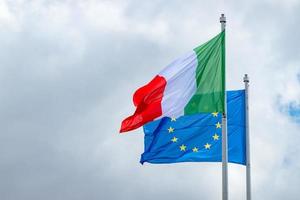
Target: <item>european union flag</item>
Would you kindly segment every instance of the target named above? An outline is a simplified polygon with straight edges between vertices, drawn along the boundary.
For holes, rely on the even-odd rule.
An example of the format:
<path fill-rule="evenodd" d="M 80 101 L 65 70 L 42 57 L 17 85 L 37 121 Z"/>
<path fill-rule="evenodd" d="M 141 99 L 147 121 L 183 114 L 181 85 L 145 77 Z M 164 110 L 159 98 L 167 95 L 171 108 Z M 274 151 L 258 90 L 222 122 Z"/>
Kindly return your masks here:
<path fill-rule="evenodd" d="M 222 133 L 222 114 L 217 112 L 209 114 L 198 114 L 187 116 L 183 116 L 177 119 L 166 117 L 149 123 L 144 126 L 145 140 L 145 151 L 141 157 L 141 163 L 147 162 L 150 163 L 165 163 L 188 162 L 221 162 L 222 158 Z M 227 91 L 227 126 L 228 142 L 228 162 L 246 165 L 245 129 L 245 90 L 239 90 L 235 91 Z"/>

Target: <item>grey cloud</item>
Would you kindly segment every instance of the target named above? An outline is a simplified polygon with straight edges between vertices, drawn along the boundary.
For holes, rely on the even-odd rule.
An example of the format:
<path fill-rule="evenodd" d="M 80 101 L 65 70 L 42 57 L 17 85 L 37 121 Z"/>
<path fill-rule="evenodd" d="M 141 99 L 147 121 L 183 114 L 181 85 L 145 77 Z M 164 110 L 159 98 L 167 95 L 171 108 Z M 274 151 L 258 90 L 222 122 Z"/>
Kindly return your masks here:
<path fill-rule="evenodd" d="M 0 39 L 2 46 L 0 53 L 1 64 L 0 69 L 0 175 L 0 198 L 5 200 L 14 199 L 178 199 L 219 199 L 221 194 L 221 169 L 218 163 L 194 163 L 170 165 L 140 165 L 138 161 L 143 149 L 143 137 L 141 129 L 125 135 L 117 135 L 121 119 L 133 112 L 131 97 L 134 90 L 148 81 L 160 70 L 173 59 L 213 35 L 219 31 L 218 17 L 222 10 L 217 1 L 206 3 L 191 0 L 188 4 L 176 0 L 171 4 L 164 1 L 127 1 L 123 11 L 125 21 L 130 21 L 133 29 L 142 24 L 143 31 L 113 30 L 99 26 L 97 22 L 105 13 L 98 13 L 99 19 L 92 20 L 84 18 L 85 7 L 80 7 L 83 1 L 72 4 L 68 1 L 59 1 L 37 4 L 38 9 L 34 11 L 33 4 L 25 2 L 19 4 L 10 2 L 6 4 L 17 19 L 16 30 L 1 24 Z M 289 192 L 288 199 L 296 199 L 299 193 L 296 187 L 299 183 L 299 162 L 292 158 L 300 152 L 299 148 L 287 148 L 297 144 L 288 137 L 296 138 L 298 126 L 280 113 L 278 107 L 270 108 L 264 104 L 277 105 L 271 99 L 281 91 L 269 88 L 269 83 L 274 79 L 265 77 L 265 73 L 271 73 L 276 78 L 284 69 L 269 70 L 272 66 L 289 59 L 298 62 L 296 48 L 289 34 L 299 31 L 292 22 L 285 24 L 286 29 L 278 28 L 282 23 L 279 18 L 268 23 L 270 17 L 277 13 L 285 13 L 285 19 L 297 19 L 299 7 L 294 7 L 290 13 L 286 13 L 285 8 L 269 3 L 255 3 L 243 4 L 237 0 L 227 4 L 228 20 L 240 35 L 247 34 L 250 41 L 243 41 L 230 32 L 227 43 L 235 49 L 228 54 L 229 63 L 240 68 L 229 67 L 230 76 L 229 85 L 239 87 L 243 85 L 234 82 L 241 79 L 241 73 L 250 73 L 251 85 L 253 146 L 253 187 L 254 197 L 258 199 L 280 199 Z M 230 187 L 231 199 L 242 199 L 244 195 L 244 167 L 235 165 L 229 176 L 230 181 L 236 188 Z M 253 52 L 257 38 L 261 47 L 254 55 L 261 58 L 259 54 L 269 55 L 268 49 L 274 44 L 281 53 L 270 60 L 250 61 L 248 55 L 241 53 L 242 58 L 237 59 L 235 52 Z M 66 20 L 49 21 L 39 10 L 47 11 L 49 6 L 65 6 L 70 14 Z M 160 38 L 147 32 L 159 33 L 159 28 L 149 26 L 155 21 L 165 24 L 167 37 Z M 280 31 L 267 42 L 265 37 L 274 30 Z M 99 2 L 85 1 L 97 10 L 97 5 L 107 1 Z M 250 13 L 255 17 L 250 24 L 246 22 Z M 111 1 L 114 6 L 118 6 L 123 1 Z M 290 129 L 289 135 L 283 133 L 286 126 Z M 269 64 L 265 66 L 255 65 L 260 62 Z M 280 181 L 286 177 L 291 181 Z M 267 150 L 261 153 L 262 148 Z"/>

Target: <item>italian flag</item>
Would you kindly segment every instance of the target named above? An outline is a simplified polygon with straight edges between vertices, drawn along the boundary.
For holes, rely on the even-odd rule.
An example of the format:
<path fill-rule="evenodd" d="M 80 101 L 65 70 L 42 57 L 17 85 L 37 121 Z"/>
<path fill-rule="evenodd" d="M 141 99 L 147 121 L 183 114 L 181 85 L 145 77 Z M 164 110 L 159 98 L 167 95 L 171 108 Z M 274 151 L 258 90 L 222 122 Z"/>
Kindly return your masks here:
<path fill-rule="evenodd" d="M 167 117 L 176 118 L 183 115 L 189 115 L 199 113 L 224 112 L 225 86 L 225 31 L 222 32 L 210 40 L 177 59 L 168 65 L 147 84 L 136 90 L 133 96 L 133 102 L 136 108 L 135 113 L 123 120 L 121 127 L 120 132 L 126 132 L 140 127 L 149 122 L 162 117 Z"/>

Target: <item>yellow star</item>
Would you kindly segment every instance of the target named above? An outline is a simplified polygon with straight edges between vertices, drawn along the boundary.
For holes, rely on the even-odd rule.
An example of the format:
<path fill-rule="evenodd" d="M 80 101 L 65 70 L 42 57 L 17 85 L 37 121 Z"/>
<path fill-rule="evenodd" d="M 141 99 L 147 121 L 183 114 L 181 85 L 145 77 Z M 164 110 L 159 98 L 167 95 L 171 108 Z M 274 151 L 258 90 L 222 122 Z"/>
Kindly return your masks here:
<path fill-rule="evenodd" d="M 180 147 L 180 151 L 186 151 L 186 147 L 183 143 Z"/>
<path fill-rule="evenodd" d="M 216 125 L 215 123 L 216 127 L 217 128 L 221 128 L 221 124 L 218 122 Z"/>
<path fill-rule="evenodd" d="M 218 112 L 214 112 L 212 113 L 213 117 L 217 117 L 218 116 Z"/>
<path fill-rule="evenodd" d="M 198 152 L 198 148 L 196 147 L 195 147 L 191 150 L 194 152 Z"/>
<path fill-rule="evenodd" d="M 176 121 L 176 118 L 175 117 L 171 117 L 171 122 Z"/>
<path fill-rule="evenodd" d="M 212 136 L 214 140 L 219 140 L 219 134 L 218 136 L 215 132 L 215 135 Z"/>
<path fill-rule="evenodd" d="M 207 143 L 204 145 L 205 149 L 210 149 L 211 146 L 212 145 Z"/>
<path fill-rule="evenodd" d="M 169 126 L 168 131 L 169 133 L 173 133 L 174 132 L 174 128 L 170 127 Z"/>
<path fill-rule="evenodd" d="M 178 138 L 174 137 L 170 140 L 175 143 L 176 142 L 178 141 Z"/>

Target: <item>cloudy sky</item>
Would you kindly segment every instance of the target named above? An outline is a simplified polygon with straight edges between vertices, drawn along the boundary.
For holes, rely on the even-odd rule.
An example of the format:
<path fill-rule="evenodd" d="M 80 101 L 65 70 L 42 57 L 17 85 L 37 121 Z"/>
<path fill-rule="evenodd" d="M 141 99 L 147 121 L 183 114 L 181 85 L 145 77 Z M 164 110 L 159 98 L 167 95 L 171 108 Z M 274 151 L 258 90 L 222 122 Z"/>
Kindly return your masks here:
<path fill-rule="evenodd" d="M 139 87 L 146 83 L 169 62 L 219 33 L 220 29 L 219 19 L 220 13 L 225 12 L 227 19 L 226 47 L 227 61 L 227 89 L 243 89 L 242 77 L 246 73 L 250 74 L 250 100 L 251 148 L 253 191 L 253 199 L 294 200 L 299 199 L 300 171 L 300 41 L 299 37 L 300 33 L 300 2 L 296 0 L 255 0 L 246 2 L 237 0 L 221 1 L 214 0 L 204 1 L 155 0 L 151 1 L 129 0 L 44 0 L 0 0 L 0 185 L 0 200 L 62 200 L 103 199 L 118 200 L 122 199 L 135 200 L 165 199 L 170 200 L 221 199 L 221 163 L 185 163 L 170 165 L 139 165 L 140 155 L 143 151 L 143 134 L 141 129 L 119 136 L 120 121 L 134 111 L 132 103 L 132 93 Z M 245 167 L 229 164 L 229 194 L 231 200 L 240 200 L 245 198 Z"/>

